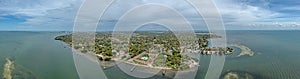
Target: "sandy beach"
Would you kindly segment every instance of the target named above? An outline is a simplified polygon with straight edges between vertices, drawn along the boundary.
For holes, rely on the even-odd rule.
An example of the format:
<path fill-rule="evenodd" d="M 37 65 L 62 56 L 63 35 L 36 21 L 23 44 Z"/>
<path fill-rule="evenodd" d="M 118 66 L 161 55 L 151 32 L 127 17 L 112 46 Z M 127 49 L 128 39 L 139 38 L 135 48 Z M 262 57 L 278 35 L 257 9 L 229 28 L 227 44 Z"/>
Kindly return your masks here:
<path fill-rule="evenodd" d="M 6 58 L 6 64 L 5 62 L 4 67 L 3 78 L 6 79 L 12 79 L 12 74 L 11 76 L 13 69 L 14 71 L 14 67 L 13 63 L 15 63 L 8 58 Z"/>
<path fill-rule="evenodd" d="M 227 46 L 232 46 L 240 48 L 241 50 L 240 54 L 235 57 L 240 57 L 246 55 L 250 56 L 254 56 L 255 53 L 249 48 L 246 46 L 238 44 L 230 44 Z"/>

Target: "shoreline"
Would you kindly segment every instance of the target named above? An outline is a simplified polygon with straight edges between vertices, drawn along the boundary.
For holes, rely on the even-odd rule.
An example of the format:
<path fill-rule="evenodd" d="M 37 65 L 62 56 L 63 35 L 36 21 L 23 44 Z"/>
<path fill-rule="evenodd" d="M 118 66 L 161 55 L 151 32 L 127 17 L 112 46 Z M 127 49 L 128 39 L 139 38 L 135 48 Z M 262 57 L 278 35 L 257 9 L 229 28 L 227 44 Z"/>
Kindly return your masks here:
<path fill-rule="evenodd" d="M 104 61 L 99 61 L 101 60 L 96 61 L 92 59 L 90 59 L 90 61 L 98 63 L 96 62 L 99 62 L 99 65 L 104 69 L 110 68 L 114 66 L 119 66 L 116 64 L 123 63 L 129 64 L 135 66 L 136 66 L 149 68 L 154 69 L 169 70 L 174 71 L 179 71 L 179 70 L 173 70 L 172 68 L 158 67 L 152 67 L 145 65 L 136 64 L 125 61 L 116 60 Z M 66 47 L 70 49 L 72 50 L 70 51 L 76 51 L 72 53 L 76 53 L 85 54 L 87 53 L 83 53 L 73 48 L 68 44 L 62 41 L 58 40 L 57 41 L 62 43 L 64 47 Z M 196 67 L 191 68 L 182 70 L 180 70 L 181 71 L 189 71 L 194 68 Z M 88 54 L 94 56 L 98 57 L 94 54 Z"/>
<path fill-rule="evenodd" d="M 73 45 L 69 43 L 73 43 L 69 41 L 65 42 L 61 40 L 55 38 L 59 36 L 69 35 L 67 34 L 69 33 L 61 33 L 63 34 L 58 34 L 54 36 L 54 39 L 59 42 L 62 42 L 63 47 L 66 48 L 70 48 L 73 53 L 73 55 L 78 55 L 76 54 L 81 55 L 87 57 L 88 59 L 89 60 L 96 63 L 99 63 L 100 66 L 104 67 L 104 69 L 108 67 L 111 67 L 119 64 L 119 62 L 121 62 L 129 64 L 136 66 L 145 67 L 153 69 L 162 69 L 166 70 L 181 71 L 189 71 L 194 68 L 198 67 L 200 65 L 194 66 L 190 67 L 192 68 L 187 68 L 173 69 L 172 67 L 164 66 L 160 67 L 162 66 L 155 66 L 149 65 L 139 64 L 129 61 L 125 61 L 118 59 L 114 59 L 106 61 L 99 60 L 98 56 L 96 55 L 99 55 L 91 52 L 85 53 L 83 53 L 79 48 L 79 50 L 74 48 L 74 47 L 71 46 Z M 200 33 L 203 34 L 208 34 L 206 33 Z M 95 57 L 97 57 L 97 60 L 94 58 Z M 71 39 L 70 37 L 67 38 Z M 63 37 L 62 37 L 60 38 L 65 38 Z M 94 57 L 92 57 L 93 55 Z M 114 58 L 113 56 L 112 58 Z"/>
<path fill-rule="evenodd" d="M 6 63 L 4 65 L 4 69 L 3 74 L 2 74 L 4 79 L 12 79 L 12 74 L 11 76 L 13 69 L 14 71 L 14 62 L 12 61 L 8 58 L 6 58 Z"/>
<path fill-rule="evenodd" d="M 250 56 L 250 57 L 254 56 L 255 53 L 248 47 L 243 45 L 237 44 L 230 44 L 227 46 L 231 46 L 236 47 L 242 50 L 240 52 L 236 57 L 246 56 Z"/>

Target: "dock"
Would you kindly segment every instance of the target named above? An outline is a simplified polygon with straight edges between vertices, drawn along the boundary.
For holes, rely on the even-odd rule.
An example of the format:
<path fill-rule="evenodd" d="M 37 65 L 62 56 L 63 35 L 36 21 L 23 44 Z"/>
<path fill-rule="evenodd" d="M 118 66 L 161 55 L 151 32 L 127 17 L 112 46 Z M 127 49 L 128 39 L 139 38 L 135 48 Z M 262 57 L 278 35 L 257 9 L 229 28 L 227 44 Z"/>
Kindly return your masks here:
<path fill-rule="evenodd" d="M 135 66 L 129 71 L 133 72 L 135 70 L 136 66 Z"/>

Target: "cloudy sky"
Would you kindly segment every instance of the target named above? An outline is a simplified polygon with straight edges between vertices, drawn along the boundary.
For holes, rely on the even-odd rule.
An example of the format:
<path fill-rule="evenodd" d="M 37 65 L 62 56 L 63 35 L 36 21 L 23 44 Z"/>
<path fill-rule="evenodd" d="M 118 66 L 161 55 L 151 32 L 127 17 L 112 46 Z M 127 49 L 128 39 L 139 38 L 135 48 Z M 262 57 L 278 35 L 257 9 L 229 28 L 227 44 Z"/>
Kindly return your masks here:
<path fill-rule="evenodd" d="M 214 0 L 215 4 L 217 7 L 221 15 L 226 29 L 229 30 L 300 30 L 300 0 Z M 0 0 L 0 30 L 9 30 L 42 31 L 61 31 L 65 30 L 69 31 L 73 29 L 74 24 L 74 20 L 79 9 L 84 0 Z M 138 6 L 146 4 L 153 3 L 159 4 L 175 10 L 186 18 L 191 24 L 193 28 L 201 30 L 205 29 L 206 25 L 202 18 L 191 5 L 184 0 L 120 0 L 116 0 L 111 4 L 101 18 L 98 30 L 109 30 L 113 28 L 115 24 L 119 21 L 120 17 L 129 11 Z M 142 15 L 136 15 L 136 17 L 140 17 L 147 18 L 155 20 L 163 19 L 176 22 L 176 18 L 168 15 L 166 8 L 152 7 L 149 8 L 141 9 Z M 140 21 L 140 19 L 129 19 L 133 24 Z M 156 29 L 158 28 L 150 25 L 148 27 L 150 29 Z M 99 3 L 99 5 L 104 5 L 103 3 Z"/>

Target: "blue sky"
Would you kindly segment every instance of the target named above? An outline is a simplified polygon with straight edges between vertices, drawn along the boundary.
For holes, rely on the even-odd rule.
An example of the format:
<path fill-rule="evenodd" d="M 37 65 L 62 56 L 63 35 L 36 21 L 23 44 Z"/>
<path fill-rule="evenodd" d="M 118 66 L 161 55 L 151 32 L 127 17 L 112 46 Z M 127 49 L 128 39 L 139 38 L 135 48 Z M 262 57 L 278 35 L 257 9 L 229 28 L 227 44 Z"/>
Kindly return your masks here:
<path fill-rule="evenodd" d="M 231 30 L 300 30 L 300 0 L 214 0 L 214 1 L 222 16 L 224 23 L 226 29 Z M 53 31 L 72 30 L 75 17 L 79 8 L 83 1 L 84 0 L 0 0 L 0 30 L 9 30 L 42 31 Z M 196 12 L 194 8 L 185 1 L 183 0 L 121 0 L 116 0 L 108 9 L 101 19 L 99 26 L 103 26 L 97 30 L 107 30 L 112 29 L 115 24 L 122 15 L 129 10 L 139 5 L 149 3 L 157 3 L 174 8 L 176 10 L 187 18 L 188 21 L 191 22 L 192 26 L 197 29 L 205 29 L 205 24 L 200 15 Z M 161 13 L 165 10 L 157 8 L 159 9 L 152 10 L 144 9 L 150 14 L 146 16 L 150 18 L 156 17 L 154 19 L 168 19 L 173 20 L 174 18 L 163 16 L 158 16 L 154 14 Z M 150 29 L 152 26 L 146 26 Z M 99 3 L 99 5 L 105 5 L 100 3 Z M 156 27 L 151 29 L 158 29 Z"/>

